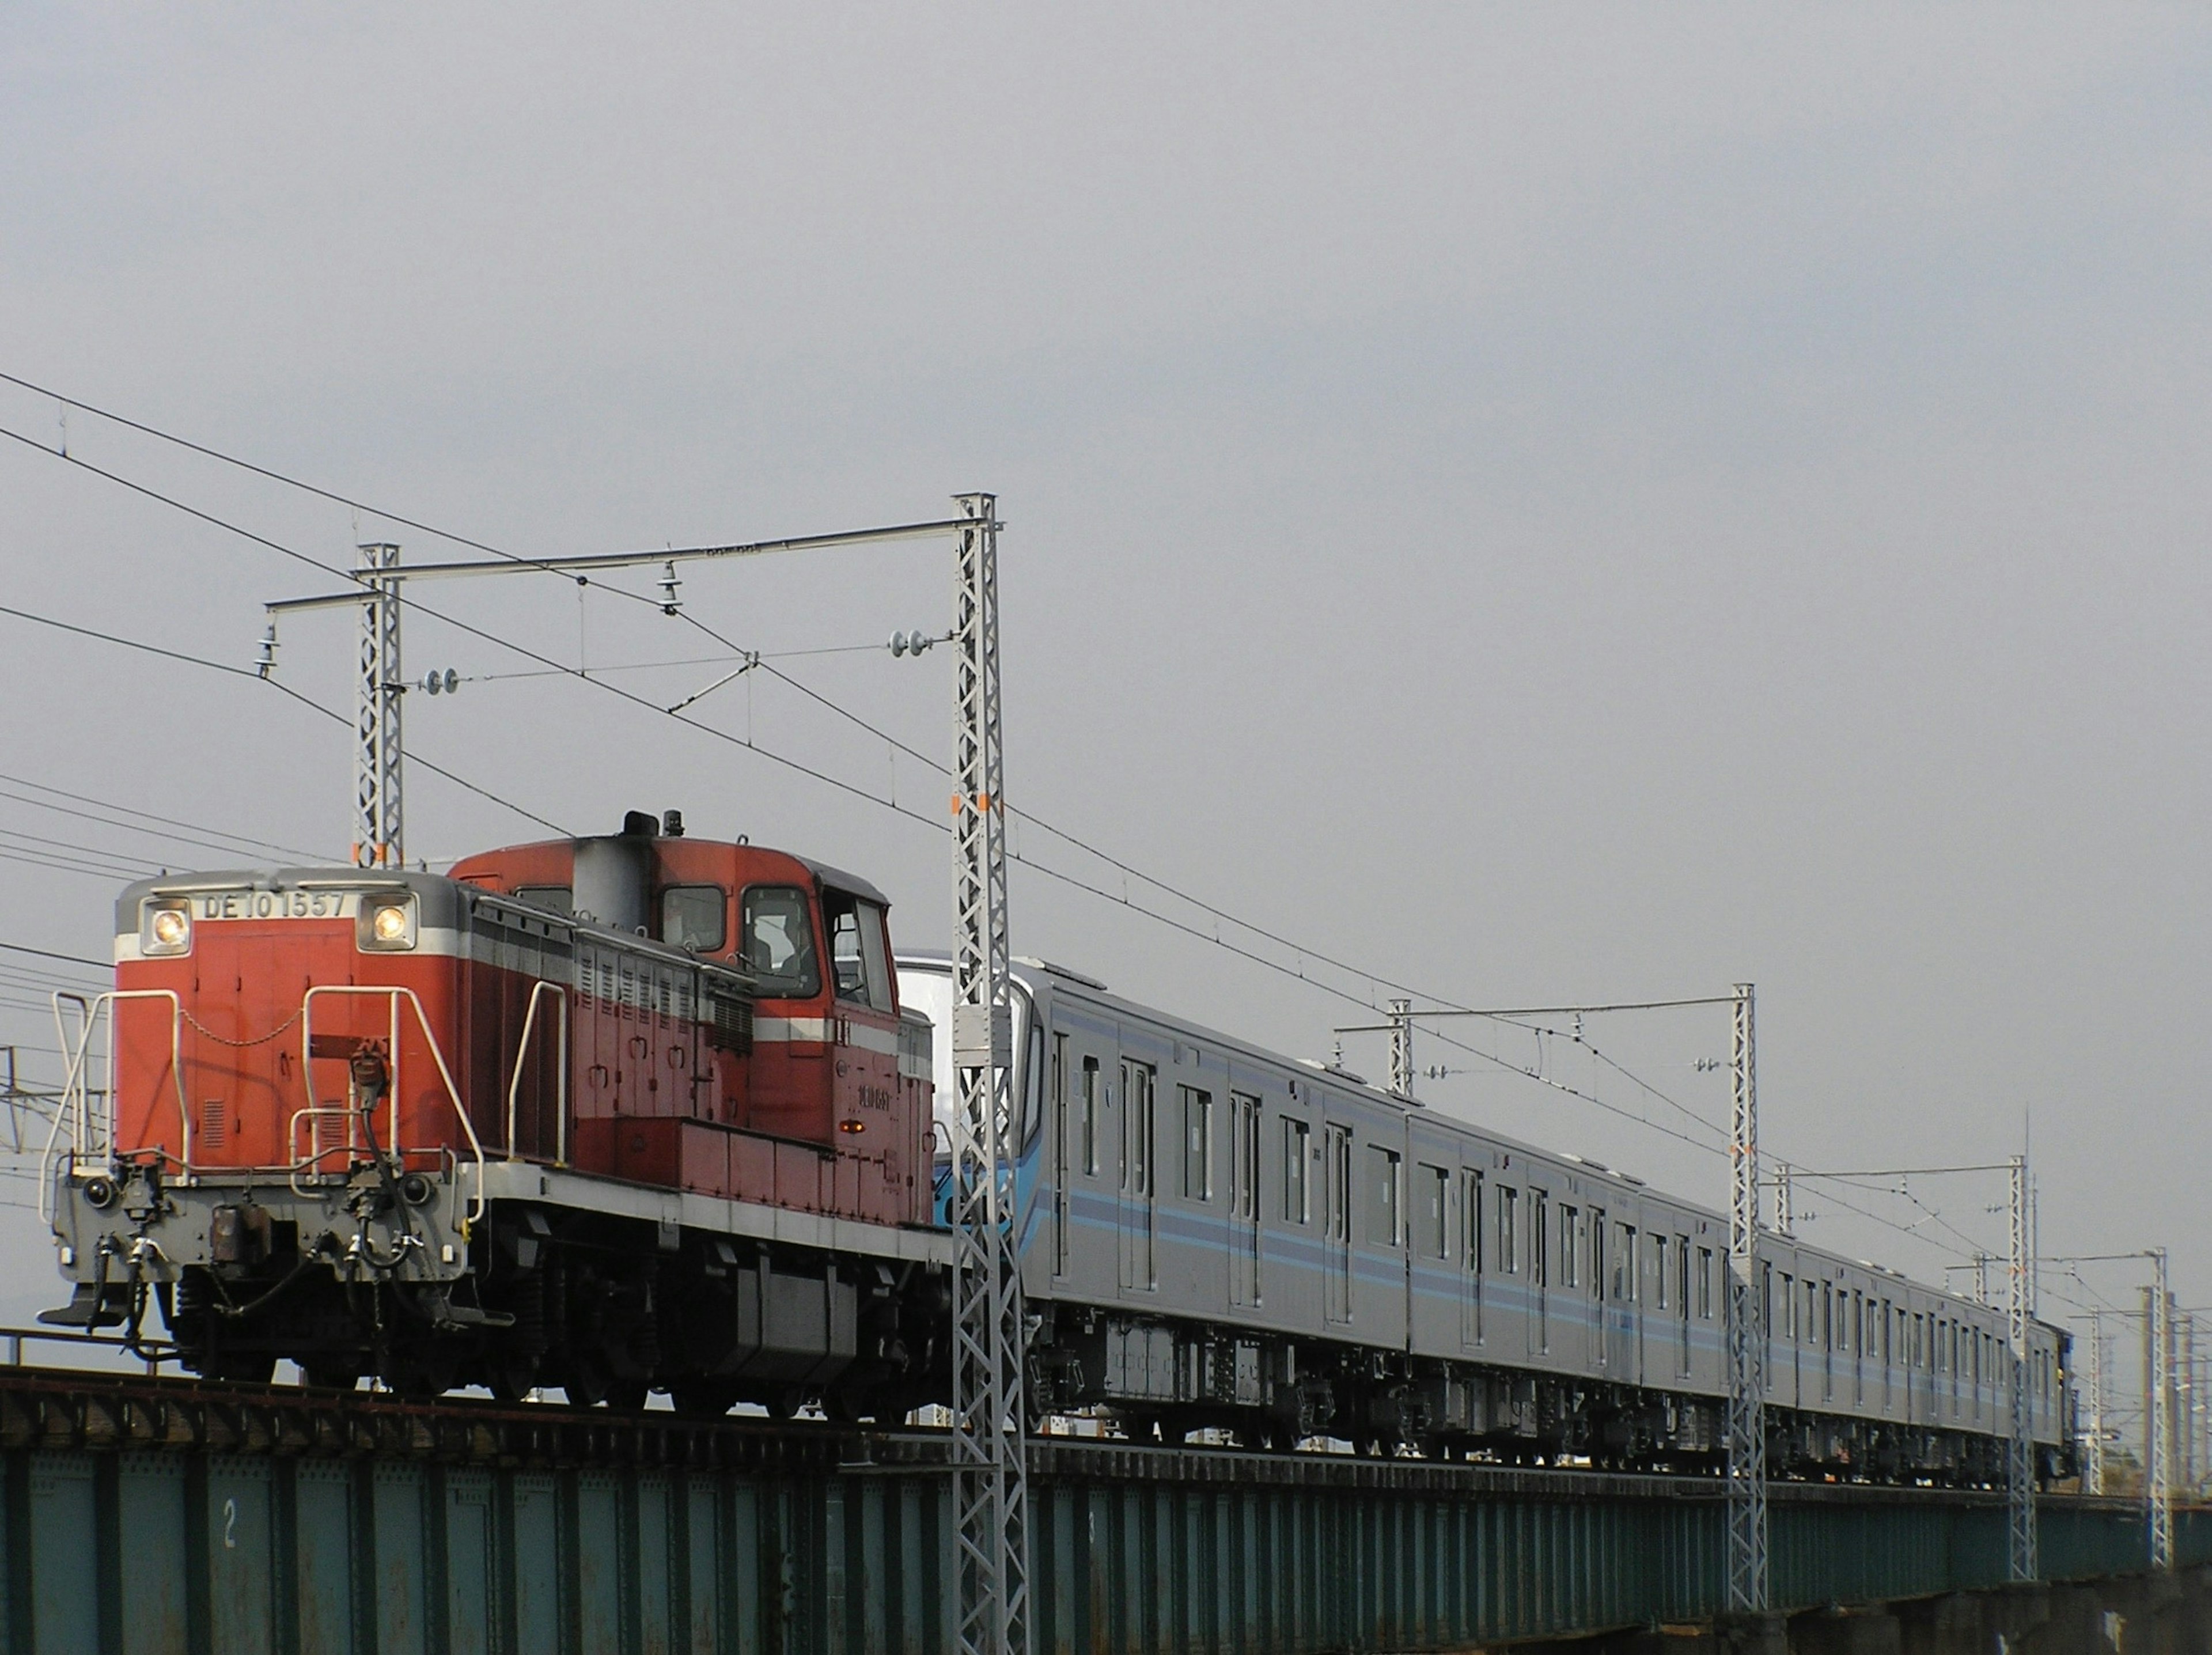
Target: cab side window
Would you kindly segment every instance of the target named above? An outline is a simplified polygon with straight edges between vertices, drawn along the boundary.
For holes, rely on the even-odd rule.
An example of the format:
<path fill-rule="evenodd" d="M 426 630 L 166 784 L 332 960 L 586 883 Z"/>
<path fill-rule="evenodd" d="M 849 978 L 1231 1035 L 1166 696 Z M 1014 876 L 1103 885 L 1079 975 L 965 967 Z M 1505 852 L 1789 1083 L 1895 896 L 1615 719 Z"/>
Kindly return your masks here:
<path fill-rule="evenodd" d="M 763 997 L 808 998 L 820 992 L 820 980 L 808 893 L 799 886 L 752 886 L 744 892 L 741 921 L 744 963 L 756 978 Z"/>
<path fill-rule="evenodd" d="M 894 1010 L 884 913 L 882 906 L 832 889 L 823 893 L 837 996 L 884 1012 Z"/>
<path fill-rule="evenodd" d="M 726 942 L 727 892 L 718 885 L 666 886 L 661 893 L 659 939 L 671 946 L 708 953 L 720 952 Z"/>

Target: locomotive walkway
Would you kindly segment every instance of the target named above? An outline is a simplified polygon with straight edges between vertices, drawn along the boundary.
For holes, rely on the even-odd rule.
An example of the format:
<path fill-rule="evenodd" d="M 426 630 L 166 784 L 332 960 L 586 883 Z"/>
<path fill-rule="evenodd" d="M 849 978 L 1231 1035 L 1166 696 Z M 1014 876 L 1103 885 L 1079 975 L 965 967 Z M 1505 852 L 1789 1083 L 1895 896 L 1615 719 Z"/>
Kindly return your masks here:
<path fill-rule="evenodd" d="M 365 1655 L 697 1651 L 739 1655 L 934 1655 L 950 1648 L 951 1525 L 946 1439 L 941 1433 L 441 1400 L 1 1367 L 0 1649 L 28 1652 L 346 1652 Z M 1055 1436 L 1031 1445 L 1033 1646 L 1039 1655 L 1443 1650 L 1607 1634 L 1607 1646 L 1691 1651 L 1721 1602 L 1723 1499 L 1713 1480 L 1157 1447 Z M 2127 1625 L 2124 1649 L 2204 1648 L 2212 1511 L 2178 1515 L 2176 1575 L 2145 1579 L 2143 1510 L 2138 1502 L 2053 1496 L 2041 1505 L 2045 1576 L 2100 1586 L 1999 1591 L 2007 1561 L 2003 1498 L 1980 1493 L 1775 1484 L 1772 1583 L 1791 1648 L 1973 1650 L 2101 1649 Z M 1783 1649 L 1781 1625 L 1724 1629 L 1739 1646 Z M 1909 1599 L 1918 1604 L 1868 1615 L 1834 1609 Z"/>

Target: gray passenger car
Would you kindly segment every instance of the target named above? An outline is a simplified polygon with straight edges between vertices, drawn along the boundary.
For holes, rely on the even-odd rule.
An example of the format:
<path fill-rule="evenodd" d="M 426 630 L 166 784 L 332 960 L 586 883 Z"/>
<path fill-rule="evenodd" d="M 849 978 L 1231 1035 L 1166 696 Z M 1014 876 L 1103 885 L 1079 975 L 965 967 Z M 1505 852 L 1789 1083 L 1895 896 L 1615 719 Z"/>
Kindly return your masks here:
<path fill-rule="evenodd" d="M 1278 1447 L 1325 1435 L 1382 1452 L 1407 1443 L 1431 1455 L 1708 1468 L 1723 1451 L 1725 1215 L 1656 1191 L 1629 1175 L 1504 1138 L 1376 1090 L 1343 1071 L 1290 1059 L 1115 995 L 1095 979 L 1026 961 L 1016 979 L 1016 1085 L 1024 1106 L 1019 1168 L 1024 1290 L 1032 1319 L 1032 1404 L 1040 1411 L 1097 1411 L 1139 1438 L 1210 1426 Z M 2002 1311 L 1775 1235 L 1763 1238 L 1760 1280 L 1768 1339 L 1771 1464 L 1782 1473 L 1992 1484 L 2003 1478 L 2009 1366 Z M 2039 1322 L 2031 1329 L 2028 1374 L 2040 1475 L 2062 1474 L 2070 1439 L 2064 1332 Z M 945 961 L 915 957 L 900 962 L 902 1002 L 947 1023 L 951 983 Z M 957 1096 L 940 1040 L 937 1093 L 940 1115 Z"/>

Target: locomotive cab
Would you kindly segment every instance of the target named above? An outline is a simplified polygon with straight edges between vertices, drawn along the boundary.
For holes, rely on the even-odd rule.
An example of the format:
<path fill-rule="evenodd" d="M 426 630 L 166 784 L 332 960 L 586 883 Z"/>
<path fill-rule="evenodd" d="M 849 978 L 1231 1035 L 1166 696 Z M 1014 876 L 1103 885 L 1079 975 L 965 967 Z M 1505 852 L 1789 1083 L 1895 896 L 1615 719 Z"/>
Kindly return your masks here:
<path fill-rule="evenodd" d="M 664 829 L 648 813 L 630 812 L 620 836 L 537 843 L 473 856 L 454 866 L 454 879 L 593 923 L 639 934 L 747 975 L 753 985 L 746 1062 L 715 1061 L 713 1074 L 697 1075 L 697 1105 L 674 1112 L 709 1118 L 756 1137 L 856 1158 L 900 1190 L 927 1159 L 927 1145 L 895 1141 L 899 1091 L 927 1061 L 931 1035 L 926 1019 L 902 1016 L 889 942 L 886 898 L 866 879 L 780 850 L 683 837 L 680 815 L 670 812 Z M 659 1164 L 683 1152 L 649 1123 L 672 1112 L 653 1105 L 664 1076 L 637 1072 L 651 1057 L 631 1035 L 586 1068 L 586 1094 L 576 1100 L 579 1165 L 601 1160 L 615 1176 L 659 1177 L 680 1170 Z M 759 1147 L 739 1144 L 733 1194 L 757 1193 Z"/>

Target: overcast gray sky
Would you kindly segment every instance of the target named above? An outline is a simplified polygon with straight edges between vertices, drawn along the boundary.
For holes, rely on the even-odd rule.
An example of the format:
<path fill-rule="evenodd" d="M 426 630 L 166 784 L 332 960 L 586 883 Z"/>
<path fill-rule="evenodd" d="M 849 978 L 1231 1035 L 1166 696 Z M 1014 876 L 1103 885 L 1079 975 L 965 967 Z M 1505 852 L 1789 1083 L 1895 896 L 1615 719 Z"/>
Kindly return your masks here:
<path fill-rule="evenodd" d="M 753 538 L 939 515 L 958 489 L 1002 497 L 1010 799 L 1155 876 L 1359 968 L 1483 1006 L 1700 994 L 1757 981 L 1767 1147 L 1809 1165 L 2001 1159 L 2033 1110 L 2047 1251 L 2172 1245 L 2183 1293 L 2207 1297 L 2205 563 L 2210 21 L 2198 8 L 1152 7 L 1006 9 L 9 8 L 0 33 L 0 369 L 506 549 L 544 554 Z M 34 865 L 59 839 L 96 869 L 226 859 L 26 803 L 54 788 L 291 846 L 343 848 L 350 786 L 343 733 L 270 689 L 0 618 L 0 940 L 102 956 L 116 873 Z M 697 833 L 748 833 L 873 873 L 907 942 L 942 943 L 951 910 L 943 835 L 579 682 L 490 678 L 408 707 L 410 748 L 567 829 L 606 831 L 626 806 L 684 807 Z M 0 603 L 245 665 L 268 599 L 326 588 L 317 571 L 18 443 L 0 441 Z M 1354 1007 L 1028 871 L 1013 885 L 1016 946 L 1292 1052 L 1321 1054 Z M 690 612 L 750 648 L 827 649 L 949 619 L 949 558 L 911 547 L 686 572 Z M 0 424 L 330 563 L 372 535 L 453 556 L 431 537 L 252 479 L 0 386 Z M 1594 1019 L 1588 1035 L 1653 1092 L 1561 1039 L 1453 1031 L 1632 1113 L 1723 1112 L 1721 1018 Z M 1719 1160 L 1429 1039 L 1432 1102 L 1720 1200 Z M 533 577 L 440 590 L 440 607 L 556 660 L 607 666 L 716 654 L 720 644 L 645 605 Z M 694 712 L 936 818 L 942 785 L 772 679 L 717 691 Z M 1848 1196 L 1918 1231 L 1904 1237 L 1808 1193 L 1809 1235 L 1931 1274 L 1968 1238 L 2002 1245 L 1996 1181 Z M 790 674 L 926 752 L 950 751 L 948 664 L 876 651 L 789 658 Z M 440 859 L 542 831 L 417 770 L 410 849 Z M 331 615 L 287 625 L 283 678 L 343 707 L 350 622 Z M 416 616 L 407 661 L 481 678 L 529 662 Z M 0 1033 L 50 1077 L 42 988 L 0 959 Z M 3 1208 L 11 1316 L 58 1293 L 33 1220 Z M 702 662 L 606 678 L 663 705 L 726 670 Z M 1121 895 L 1121 879 L 1024 825 L 1022 849 Z"/>

